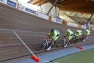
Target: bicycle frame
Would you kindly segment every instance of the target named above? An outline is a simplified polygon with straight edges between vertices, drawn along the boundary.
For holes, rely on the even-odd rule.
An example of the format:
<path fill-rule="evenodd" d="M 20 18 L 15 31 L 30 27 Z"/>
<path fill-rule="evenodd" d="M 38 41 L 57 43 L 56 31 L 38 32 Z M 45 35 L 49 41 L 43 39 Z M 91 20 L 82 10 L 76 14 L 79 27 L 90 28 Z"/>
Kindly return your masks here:
<path fill-rule="evenodd" d="M 37 48 L 38 51 L 42 49 L 44 47 L 48 47 L 50 42 L 50 40 L 48 40 L 45 36 L 44 39 L 45 41 L 39 44 L 39 46 Z"/>
<path fill-rule="evenodd" d="M 80 39 L 80 41 L 84 41 L 82 40 L 86 39 L 86 35 L 83 34 Z"/>
<path fill-rule="evenodd" d="M 44 39 L 46 41 L 43 46 L 47 45 L 47 47 L 50 42 L 50 40 L 48 40 L 45 36 Z"/>

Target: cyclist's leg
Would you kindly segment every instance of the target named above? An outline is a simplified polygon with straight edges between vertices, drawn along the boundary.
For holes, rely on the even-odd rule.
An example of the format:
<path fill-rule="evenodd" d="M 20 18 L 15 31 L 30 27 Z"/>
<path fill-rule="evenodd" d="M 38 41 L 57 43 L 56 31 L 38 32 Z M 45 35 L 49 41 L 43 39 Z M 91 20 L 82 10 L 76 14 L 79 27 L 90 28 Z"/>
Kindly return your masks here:
<path fill-rule="evenodd" d="M 58 36 L 53 38 L 54 40 L 53 44 L 52 45 L 53 48 L 56 43 L 56 40 L 60 37 Z"/>
<path fill-rule="evenodd" d="M 86 40 L 88 37 L 87 38 L 88 34 L 85 34 L 84 37 L 83 41 L 87 41 Z"/>
<path fill-rule="evenodd" d="M 72 35 L 71 37 L 70 35 L 68 44 L 70 44 L 70 42 L 72 38 Z"/>
<path fill-rule="evenodd" d="M 88 37 L 88 35 L 90 35 L 89 31 L 86 36 L 86 40 Z"/>
<path fill-rule="evenodd" d="M 69 45 L 70 37 L 65 38 L 67 39 L 67 41 L 65 45 L 63 46 L 66 47 Z"/>
<path fill-rule="evenodd" d="M 52 47 L 54 40 L 52 39 L 50 44 L 48 48 L 46 49 L 49 50 L 52 48 Z"/>
<path fill-rule="evenodd" d="M 54 42 L 60 37 L 52 37 L 51 44 L 47 49 L 48 50 L 49 50 L 54 46 Z"/>
<path fill-rule="evenodd" d="M 86 35 L 85 36 L 85 41 L 88 37 L 88 34 Z"/>

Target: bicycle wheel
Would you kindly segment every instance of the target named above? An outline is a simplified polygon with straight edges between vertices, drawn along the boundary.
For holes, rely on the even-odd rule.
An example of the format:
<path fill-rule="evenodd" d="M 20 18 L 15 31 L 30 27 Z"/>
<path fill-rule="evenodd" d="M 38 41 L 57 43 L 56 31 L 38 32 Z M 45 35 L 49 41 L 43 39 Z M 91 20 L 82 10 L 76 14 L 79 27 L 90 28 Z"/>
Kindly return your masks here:
<path fill-rule="evenodd" d="M 61 41 L 57 42 L 56 47 L 64 47 L 64 41 L 63 40 L 59 40 Z"/>
<path fill-rule="evenodd" d="M 41 42 L 43 43 L 39 44 L 38 48 L 37 46 L 37 51 L 41 50 L 46 44 L 46 42 Z"/>

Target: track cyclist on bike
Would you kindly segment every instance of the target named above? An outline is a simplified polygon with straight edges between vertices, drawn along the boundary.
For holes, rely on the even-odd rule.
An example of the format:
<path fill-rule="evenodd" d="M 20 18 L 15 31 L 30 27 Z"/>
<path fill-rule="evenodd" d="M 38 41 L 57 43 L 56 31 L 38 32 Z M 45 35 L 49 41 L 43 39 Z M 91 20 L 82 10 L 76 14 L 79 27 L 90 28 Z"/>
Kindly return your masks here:
<path fill-rule="evenodd" d="M 60 34 L 60 32 L 56 29 L 51 29 L 51 30 L 48 34 L 48 39 L 51 39 L 51 45 L 46 49 L 49 50 L 50 50 L 54 44 L 55 41 L 59 38 Z"/>
<path fill-rule="evenodd" d="M 67 33 L 66 31 L 65 36 L 66 36 L 68 41 L 67 42 L 64 46 L 64 47 L 68 47 L 66 46 L 71 42 L 69 41 L 73 38 L 74 34 L 73 31 L 72 31 L 69 29 L 67 29 Z"/>
<path fill-rule="evenodd" d="M 91 34 L 91 31 L 87 29 L 86 29 L 84 33 L 84 35 L 87 37 L 82 41 L 85 41 L 88 37 L 87 36 Z"/>
<path fill-rule="evenodd" d="M 82 35 L 82 31 L 80 30 L 76 30 L 75 34 L 75 38 L 79 39 L 80 38 L 78 37 Z"/>
<path fill-rule="evenodd" d="M 82 36 L 82 31 L 80 30 L 76 30 L 75 34 L 74 35 L 74 39 L 76 39 L 75 43 L 77 43 L 79 41 L 81 34 Z"/>

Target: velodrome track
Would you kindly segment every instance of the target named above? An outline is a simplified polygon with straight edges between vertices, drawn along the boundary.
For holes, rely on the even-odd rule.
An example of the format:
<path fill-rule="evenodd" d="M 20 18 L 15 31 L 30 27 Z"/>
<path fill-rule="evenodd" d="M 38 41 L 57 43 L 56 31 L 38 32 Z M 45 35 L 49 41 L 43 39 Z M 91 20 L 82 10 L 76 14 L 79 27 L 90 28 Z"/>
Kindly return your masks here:
<path fill-rule="evenodd" d="M 36 51 L 36 49 L 39 43 L 41 43 L 43 40 L 43 38 L 47 33 L 50 29 L 55 28 L 59 30 L 62 35 L 68 28 L 69 28 L 74 31 L 78 29 L 76 28 L 67 26 L 63 25 L 62 25 L 48 21 L 44 19 L 39 18 L 35 16 L 25 13 L 19 10 L 17 10 L 7 6 L 0 3 L 0 61 L 1 61 L 12 58 L 21 56 L 26 55 L 31 53 L 26 49 L 26 48 L 16 36 L 13 32 L 14 31 L 18 34 L 23 41 L 27 44 L 34 53 L 36 53 L 39 51 Z M 82 45 L 90 44 L 94 43 L 94 31 L 91 31 L 91 34 L 86 42 L 81 42 L 77 44 L 73 44 L 67 47 L 75 46 L 80 45 Z M 5 62 L 1 62 L 3 63 L 7 63 L 7 61 L 3 61 Z M 60 36 L 59 41 L 61 38 Z M 53 49 L 55 49 L 54 47 Z M 11 61 L 13 60 L 9 60 Z M 11 63 L 13 62 L 9 62 Z"/>

